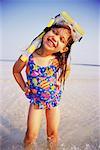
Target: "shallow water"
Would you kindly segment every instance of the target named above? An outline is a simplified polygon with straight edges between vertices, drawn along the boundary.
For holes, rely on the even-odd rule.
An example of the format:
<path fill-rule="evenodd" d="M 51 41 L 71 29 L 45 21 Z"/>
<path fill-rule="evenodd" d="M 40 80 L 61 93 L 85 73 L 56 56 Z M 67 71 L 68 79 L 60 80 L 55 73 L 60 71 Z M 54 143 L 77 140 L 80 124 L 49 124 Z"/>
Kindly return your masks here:
<path fill-rule="evenodd" d="M 100 144 L 98 145 L 97 143 L 93 144 L 88 144 L 88 143 L 82 146 L 79 146 L 72 144 L 68 146 L 65 146 L 63 142 L 62 144 L 58 146 L 57 150 L 100 150 Z M 2 147 L 1 145 L 1 150 L 27 150 L 23 147 L 22 143 L 18 143 L 14 144 L 5 146 Z M 44 144 L 39 144 L 41 145 L 37 145 L 35 149 L 33 145 L 31 148 L 27 149 L 28 150 L 50 150 L 46 147 L 48 146 Z"/>

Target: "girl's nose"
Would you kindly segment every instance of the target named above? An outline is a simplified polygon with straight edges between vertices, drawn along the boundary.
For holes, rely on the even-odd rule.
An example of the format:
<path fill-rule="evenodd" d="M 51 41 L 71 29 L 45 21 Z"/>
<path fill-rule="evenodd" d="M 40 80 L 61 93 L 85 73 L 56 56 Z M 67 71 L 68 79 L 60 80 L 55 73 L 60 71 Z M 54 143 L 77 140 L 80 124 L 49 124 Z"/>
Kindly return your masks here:
<path fill-rule="evenodd" d="M 59 42 L 60 40 L 60 35 L 55 35 L 54 37 L 53 35 L 53 39 L 55 42 Z"/>
<path fill-rule="evenodd" d="M 58 37 L 56 37 L 52 36 L 52 41 L 54 42 L 55 46 L 56 48 L 57 46 L 59 42 L 59 41 Z"/>

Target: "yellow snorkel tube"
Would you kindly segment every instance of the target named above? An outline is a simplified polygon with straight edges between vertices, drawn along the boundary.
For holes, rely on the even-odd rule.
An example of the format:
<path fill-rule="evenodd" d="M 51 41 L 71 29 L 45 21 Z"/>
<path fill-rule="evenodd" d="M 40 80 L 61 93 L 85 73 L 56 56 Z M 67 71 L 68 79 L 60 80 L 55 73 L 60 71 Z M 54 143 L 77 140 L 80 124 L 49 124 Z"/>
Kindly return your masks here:
<path fill-rule="evenodd" d="M 84 31 L 79 24 L 77 24 L 74 20 L 67 12 L 63 11 L 58 15 L 54 17 L 56 18 L 52 18 L 48 24 L 47 27 L 48 28 L 52 27 L 52 25 L 68 25 L 70 27 L 72 36 L 74 41 L 77 42 L 75 41 L 80 41 L 85 33 Z M 42 38 L 46 32 L 45 33 L 45 29 L 44 28 L 43 32 L 38 35 L 31 43 L 28 47 L 23 53 L 20 58 L 23 62 L 27 62 L 30 55 L 31 54 L 38 48 L 39 48 L 42 40 Z"/>

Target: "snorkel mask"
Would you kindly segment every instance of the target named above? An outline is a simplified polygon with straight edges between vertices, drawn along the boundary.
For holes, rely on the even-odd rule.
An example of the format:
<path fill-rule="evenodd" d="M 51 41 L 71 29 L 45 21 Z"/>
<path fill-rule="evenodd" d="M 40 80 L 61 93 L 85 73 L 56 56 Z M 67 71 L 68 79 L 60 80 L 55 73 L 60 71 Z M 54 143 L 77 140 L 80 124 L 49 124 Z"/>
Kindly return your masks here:
<path fill-rule="evenodd" d="M 25 62 L 29 59 L 28 58 L 30 55 L 31 54 L 38 48 L 40 47 L 42 40 L 43 37 L 46 32 L 46 29 L 49 28 L 50 28 L 54 25 L 66 26 L 66 25 L 70 27 L 71 31 L 71 34 L 74 42 L 79 41 L 81 40 L 84 34 L 84 30 L 81 28 L 79 24 L 74 21 L 74 20 L 67 12 L 63 11 L 60 13 L 60 14 L 51 19 L 47 26 L 43 31 L 43 32 L 38 35 L 31 43 L 28 48 L 27 48 L 21 56 L 20 59 L 24 62 Z"/>

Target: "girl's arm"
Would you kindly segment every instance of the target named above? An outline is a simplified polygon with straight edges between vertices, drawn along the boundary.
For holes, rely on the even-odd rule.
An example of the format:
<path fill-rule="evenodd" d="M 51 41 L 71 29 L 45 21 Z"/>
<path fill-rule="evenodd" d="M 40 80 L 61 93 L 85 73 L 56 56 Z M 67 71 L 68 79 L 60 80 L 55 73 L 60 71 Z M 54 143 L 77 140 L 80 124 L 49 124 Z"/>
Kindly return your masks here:
<path fill-rule="evenodd" d="M 24 92 L 26 92 L 27 88 L 26 90 L 26 84 L 21 73 L 21 71 L 22 71 L 26 64 L 26 62 L 21 61 L 20 57 L 15 63 L 13 67 L 13 74 L 16 81 Z"/>
<path fill-rule="evenodd" d="M 71 67 L 72 66 L 68 65 L 66 70 L 65 79 L 65 81 L 68 77 L 70 73 Z M 57 67 L 58 67 L 58 63 L 59 65 L 58 60 L 55 59 L 53 62 L 53 65 Z M 61 72 L 59 73 L 58 74 L 58 79 L 59 77 Z M 63 78 L 62 80 L 64 80 Z"/>
<path fill-rule="evenodd" d="M 67 79 L 70 73 L 71 68 L 69 64 L 67 67 L 65 78 L 65 81 Z"/>
<path fill-rule="evenodd" d="M 68 65 L 66 70 L 65 77 L 65 82 L 66 80 L 69 76 L 71 68 L 70 65 Z M 64 80 L 64 78 L 62 78 L 62 83 Z"/>
<path fill-rule="evenodd" d="M 67 66 L 67 68 L 65 76 L 65 82 L 68 77 L 70 73 L 70 66 Z M 58 90 L 61 84 L 61 80 L 60 82 L 59 77 L 61 75 L 58 74 L 57 80 Z M 63 77 L 62 80 L 62 84 L 64 80 L 64 79 Z"/>

